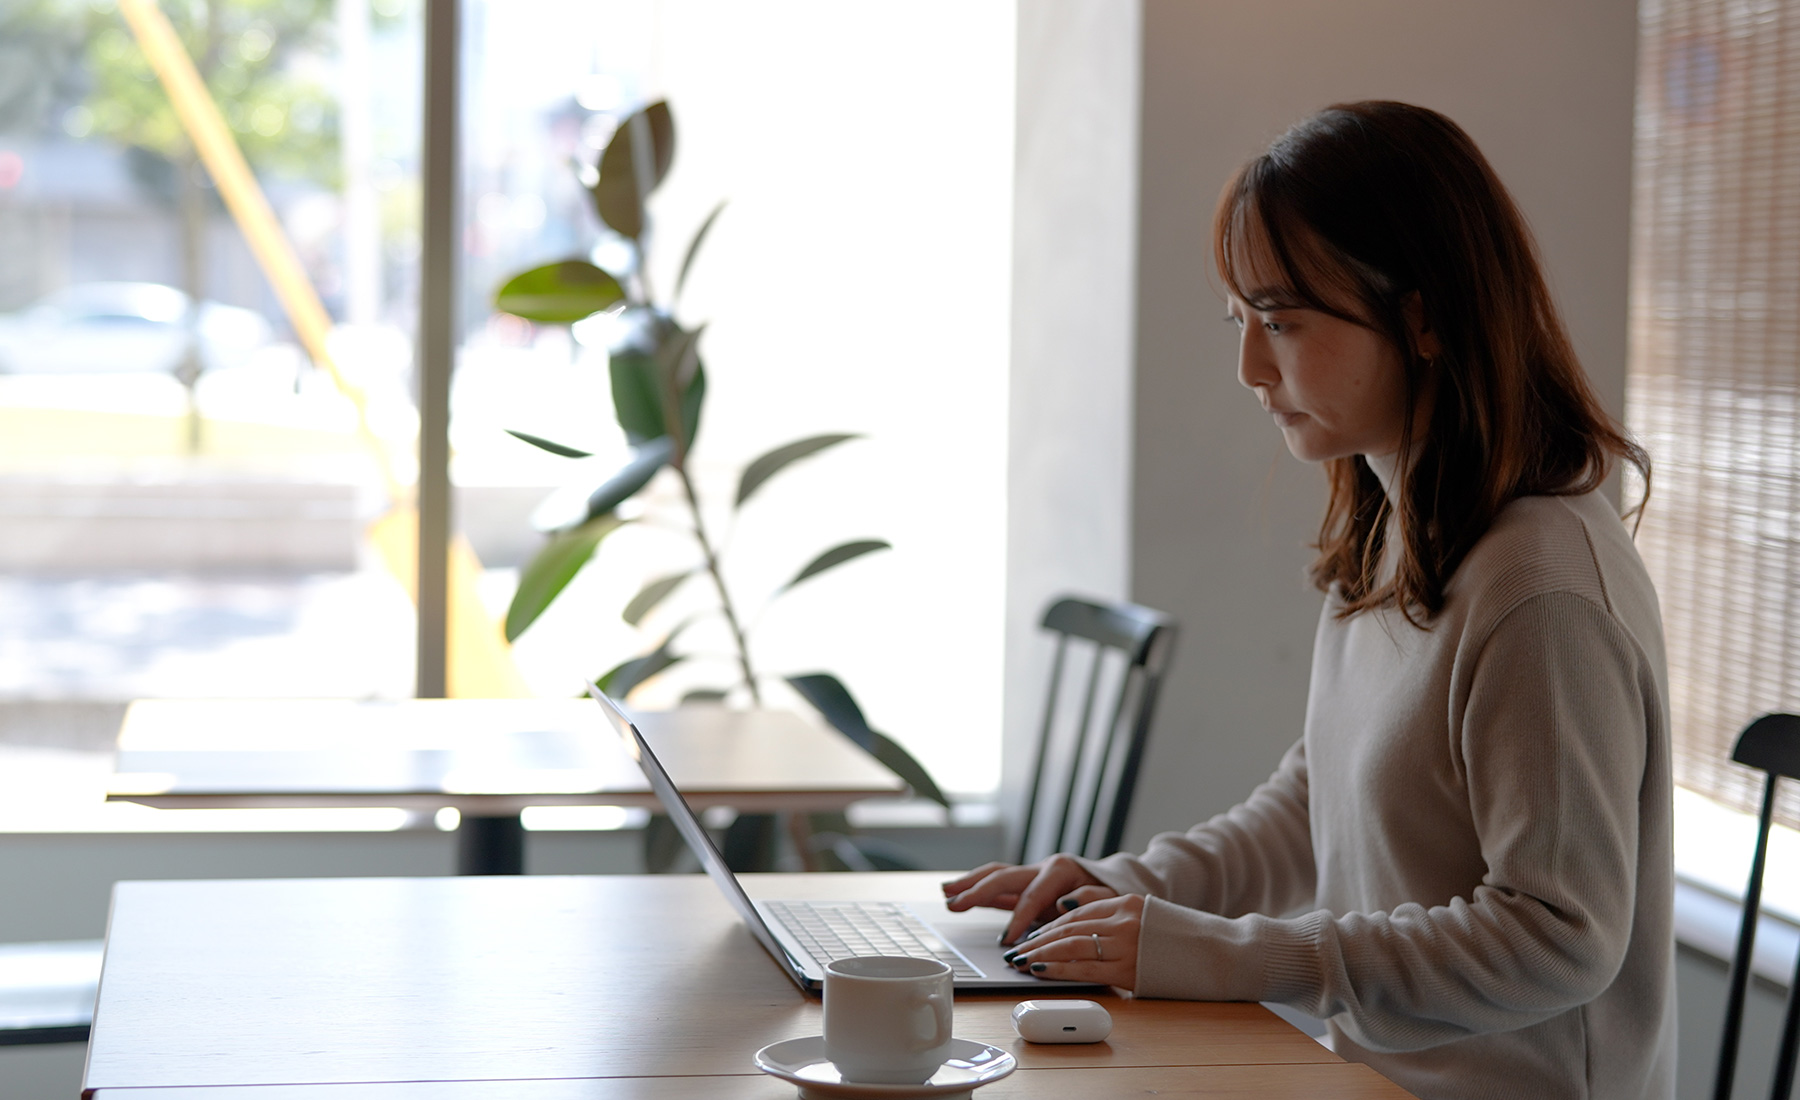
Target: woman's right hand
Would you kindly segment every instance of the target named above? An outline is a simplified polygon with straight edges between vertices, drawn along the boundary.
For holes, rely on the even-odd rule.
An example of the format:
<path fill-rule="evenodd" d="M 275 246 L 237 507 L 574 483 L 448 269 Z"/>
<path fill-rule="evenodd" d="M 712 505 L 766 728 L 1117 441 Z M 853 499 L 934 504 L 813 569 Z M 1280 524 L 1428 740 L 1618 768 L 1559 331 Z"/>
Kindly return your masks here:
<path fill-rule="evenodd" d="M 1011 946 L 1035 927 L 1090 901 L 1117 896 L 1117 892 L 1093 876 L 1072 857 L 1060 853 L 1032 865 L 1012 865 L 996 862 L 983 865 L 958 878 L 942 884 L 948 909 L 961 911 L 980 906 L 1013 910 L 1014 915 L 1000 936 L 1000 945 Z"/>

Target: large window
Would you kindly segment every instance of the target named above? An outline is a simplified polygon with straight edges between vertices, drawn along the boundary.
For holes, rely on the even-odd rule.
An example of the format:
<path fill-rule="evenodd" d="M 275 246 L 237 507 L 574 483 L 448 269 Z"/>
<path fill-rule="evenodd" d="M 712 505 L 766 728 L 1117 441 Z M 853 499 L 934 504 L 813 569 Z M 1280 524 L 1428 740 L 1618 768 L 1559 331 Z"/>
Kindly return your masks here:
<path fill-rule="evenodd" d="M 126 10 L 95 0 L 25 0 L 0 6 L 0 686 L 0 829 L 169 828 L 195 818 L 97 802 L 112 734 L 127 700 L 158 696 L 410 696 L 413 684 L 413 608 L 404 584 L 371 550 L 364 532 L 413 477 L 416 423 L 410 371 L 417 251 L 419 29 L 416 10 L 401 0 L 235 0 L 142 6 L 166 19 L 272 212 L 260 242 L 298 259 L 297 273 L 336 323 L 328 337 L 341 379 L 316 364 L 201 152 Z M 331 811 L 308 819 L 317 828 L 350 822 Z M 210 827 L 259 827 L 230 813 Z"/>
<path fill-rule="evenodd" d="M 1731 746 L 1746 723 L 1762 712 L 1800 709 L 1800 5 L 1790 1 L 1646 0 L 1642 10 L 1631 318 L 1630 423 L 1654 459 L 1654 490 L 1638 541 L 1661 595 L 1669 651 L 1677 782 L 1731 808 L 1754 811 L 1762 791 L 1758 775 L 1729 763 Z M 1779 809 L 1782 822 L 1800 827 L 1800 793 L 1789 783 Z"/>

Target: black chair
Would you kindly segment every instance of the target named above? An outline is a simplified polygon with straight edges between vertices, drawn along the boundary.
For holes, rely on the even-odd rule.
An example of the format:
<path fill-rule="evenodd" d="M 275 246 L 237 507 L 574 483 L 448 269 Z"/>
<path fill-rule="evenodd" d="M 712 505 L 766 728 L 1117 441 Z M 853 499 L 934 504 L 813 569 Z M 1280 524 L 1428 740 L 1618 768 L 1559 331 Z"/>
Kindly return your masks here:
<path fill-rule="evenodd" d="M 1175 619 L 1161 612 L 1124 602 L 1103 603 L 1064 597 L 1051 604 L 1040 625 L 1058 636 L 1032 783 L 1014 861 L 1022 864 L 1058 851 L 1098 858 L 1116 852 L 1122 841 L 1161 684 L 1169 664 L 1177 634 Z M 1070 690 L 1079 696 L 1073 707 L 1063 705 Z"/>
<path fill-rule="evenodd" d="M 84 1042 L 88 1041 L 100 972 L 102 940 L 0 944 L 0 1046 Z"/>
<path fill-rule="evenodd" d="M 1800 716 L 1779 713 L 1764 715 L 1747 726 L 1737 741 L 1731 757 L 1735 762 L 1764 771 L 1766 776 L 1759 819 L 1758 833 L 1729 983 L 1724 1024 L 1714 1092 L 1715 1100 L 1730 1100 L 1760 903 L 1777 784 L 1780 778 L 1800 778 Z M 1800 1047 L 1800 960 L 1796 960 L 1796 972 L 1790 988 L 1771 1097 L 1786 1100 L 1794 1083 L 1797 1051 Z"/>

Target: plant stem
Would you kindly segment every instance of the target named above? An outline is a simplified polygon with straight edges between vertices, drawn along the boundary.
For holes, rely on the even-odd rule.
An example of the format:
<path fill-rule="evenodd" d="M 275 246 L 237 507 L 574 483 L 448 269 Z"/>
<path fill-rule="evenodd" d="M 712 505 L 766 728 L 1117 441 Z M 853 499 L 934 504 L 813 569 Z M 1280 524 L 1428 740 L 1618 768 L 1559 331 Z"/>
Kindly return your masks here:
<path fill-rule="evenodd" d="M 721 608 L 730 630 L 742 676 L 753 703 L 760 708 L 762 701 L 757 679 L 750 661 L 746 636 L 731 599 L 719 563 L 719 555 L 708 536 L 698 496 L 686 467 L 690 440 L 685 437 L 681 414 L 682 393 L 676 381 L 681 363 L 670 367 L 658 365 L 665 428 L 675 445 L 670 467 L 678 474 L 693 520 L 693 533 L 702 551 L 706 567 L 718 593 Z M 641 235 L 634 243 L 637 248 L 636 276 L 639 290 L 646 302 L 653 301 L 647 270 L 645 242 L 648 232 L 647 220 Z M 689 347 L 688 355 L 698 355 L 697 349 Z"/>
<path fill-rule="evenodd" d="M 718 557 L 708 537 L 694 486 L 683 461 L 672 465 L 680 479 L 693 517 L 695 537 L 701 547 L 706 566 L 718 592 L 721 606 L 734 640 L 741 672 L 754 704 L 760 707 L 762 702 L 756 677 L 751 666 L 746 638 L 725 584 L 719 565 Z"/>

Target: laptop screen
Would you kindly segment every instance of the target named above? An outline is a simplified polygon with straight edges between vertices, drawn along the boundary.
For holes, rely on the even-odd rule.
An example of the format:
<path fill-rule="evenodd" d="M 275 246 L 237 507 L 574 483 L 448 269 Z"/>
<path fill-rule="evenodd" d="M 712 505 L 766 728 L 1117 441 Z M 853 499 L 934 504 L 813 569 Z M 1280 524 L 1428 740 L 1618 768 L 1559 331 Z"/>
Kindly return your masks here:
<path fill-rule="evenodd" d="M 735 908 L 753 934 L 798 984 L 805 988 L 804 972 L 780 944 L 725 862 L 713 841 L 651 750 L 641 733 L 624 713 L 622 708 L 590 682 L 587 689 L 621 737 L 627 752 L 639 765 L 657 798 L 709 876 Z"/>

